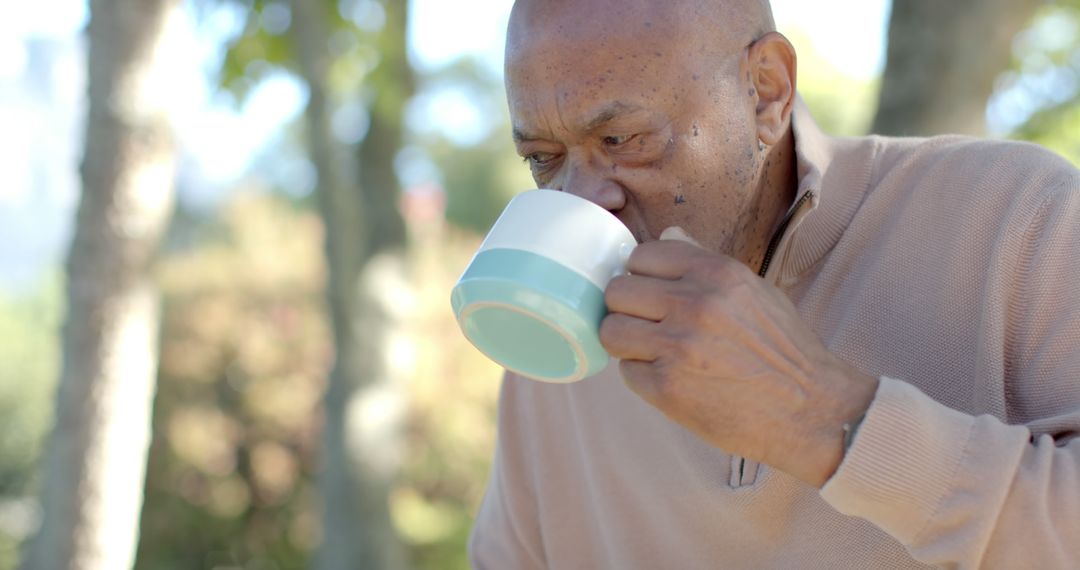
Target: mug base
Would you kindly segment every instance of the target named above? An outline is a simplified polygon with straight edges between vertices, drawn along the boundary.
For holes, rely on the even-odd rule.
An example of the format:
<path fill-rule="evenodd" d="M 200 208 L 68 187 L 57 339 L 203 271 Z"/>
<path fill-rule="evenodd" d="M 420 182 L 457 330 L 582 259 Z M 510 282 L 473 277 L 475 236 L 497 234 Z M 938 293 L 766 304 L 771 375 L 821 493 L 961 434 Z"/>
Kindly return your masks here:
<path fill-rule="evenodd" d="M 598 325 L 606 313 L 602 291 L 587 278 L 545 257 L 524 250 L 492 249 L 479 253 L 452 292 L 451 300 L 458 322 L 469 341 L 487 356 L 513 372 L 537 380 L 560 383 L 573 382 L 595 374 L 606 366 L 609 358 L 599 342 Z"/>

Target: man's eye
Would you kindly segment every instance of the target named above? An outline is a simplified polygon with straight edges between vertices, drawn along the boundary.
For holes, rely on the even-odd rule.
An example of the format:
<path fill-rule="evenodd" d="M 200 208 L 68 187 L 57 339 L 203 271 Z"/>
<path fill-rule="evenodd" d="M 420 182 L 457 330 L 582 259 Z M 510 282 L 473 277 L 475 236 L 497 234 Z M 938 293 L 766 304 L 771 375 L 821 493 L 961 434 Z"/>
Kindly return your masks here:
<path fill-rule="evenodd" d="M 541 168 L 553 162 L 558 157 L 551 153 L 538 152 L 536 153 L 529 154 L 523 157 L 524 161 L 532 167 L 535 168 Z"/>
<path fill-rule="evenodd" d="M 620 146 L 633 139 L 635 135 L 622 135 L 620 136 L 605 136 L 603 139 L 603 145 L 610 147 L 616 147 Z"/>

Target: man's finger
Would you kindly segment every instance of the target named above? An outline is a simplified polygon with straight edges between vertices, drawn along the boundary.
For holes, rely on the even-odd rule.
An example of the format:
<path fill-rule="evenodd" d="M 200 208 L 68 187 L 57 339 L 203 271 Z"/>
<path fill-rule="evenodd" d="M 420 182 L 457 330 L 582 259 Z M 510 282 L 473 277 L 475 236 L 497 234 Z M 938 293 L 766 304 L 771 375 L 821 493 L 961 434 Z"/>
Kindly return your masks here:
<path fill-rule="evenodd" d="M 610 312 L 624 314 L 653 321 L 660 321 L 667 315 L 668 307 L 668 297 L 667 288 L 672 287 L 672 281 L 639 275 L 624 275 L 612 279 L 605 291 L 605 303 Z"/>
<path fill-rule="evenodd" d="M 605 317 L 600 326 L 599 337 L 602 345 L 613 358 L 649 361 L 655 359 L 657 355 L 656 331 L 657 323 L 619 313 L 610 313 Z"/>
<path fill-rule="evenodd" d="M 700 263 L 702 256 L 709 253 L 705 250 L 687 241 L 671 239 L 641 243 L 633 251 L 627 262 L 627 269 L 631 274 L 649 276 L 664 279 L 674 280 L 680 278 L 693 267 Z"/>
<path fill-rule="evenodd" d="M 657 401 L 657 387 L 654 375 L 654 367 L 653 362 L 625 359 L 619 362 L 620 374 L 628 388 L 648 403 L 653 403 Z"/>

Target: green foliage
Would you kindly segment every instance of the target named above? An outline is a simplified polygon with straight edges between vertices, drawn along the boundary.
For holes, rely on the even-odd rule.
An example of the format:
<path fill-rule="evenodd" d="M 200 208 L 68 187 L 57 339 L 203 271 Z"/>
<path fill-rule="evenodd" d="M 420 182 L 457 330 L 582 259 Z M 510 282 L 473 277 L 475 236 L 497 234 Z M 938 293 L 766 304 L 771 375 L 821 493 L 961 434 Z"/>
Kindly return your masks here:
<path fill-rule="evenodd" d="M 51 398 L 59 371 L 60 357 L 58 337 L 61 314 L 61 290 L 62 274 L 58 271 L 49 275 L 40 286 L 26 296 L 19 298 L 0 298 L 0 338 L 4 339 L 0 346 L 0 362 L 4 363 L 0 370 L 0 456 L 4 459 L 0 465 L 0 496 L 17 496 L 29 490 L 33 468 L 42 439 L 52 415 Z"/>
<path fill-rule="evenodd" d="M 168 299 L 161 376 L 139 568 L 197 568 L 219 563 L 242 565 L 257 559 L 279 568 L 299 567 L 317 541 L 320 523 L 309 474 L 315 471 L 314 441 L 299 443 L 296 434 L 262 435 L 260 440 L 291 451 L 301 476 L 273 510 L 259 503 L 258 475 L 267 469 L 244 469 L 252 436 L 266 420 L 244 412 L 249 392 L 261 386 L 274 386 L 285 375 L 309 389 L 325 376 L 331 350 L 325 331 L 321 338 L 324 360 L 301 367 L 304 372 L 270 372 L 250 362 L 289 362 L 298 367 L 306 360 L 279 337 L 266 340 L 262 358 L 245 358 L 246 346 L 265 324 L 254 318 L 265 298 L 250 291 L 259 275 L 265 288 L 284 275 L 246 266 L 245 259 L 268 254 L 300 276 L 322 275 L 324 268 L 311 269 L 310 260 L 322 261 L 321 240 L 284 230 L 251 248 L 228 246 L 236 238 L 197 246 L 188 261 L 162 274 Z M 409 385 L 412 406 L 405 471 L 396 483 L 390 505 L 393 519 L 418 569 L 466 568 L 465 541 L 485 480 L 494 437 L 494 398 L 499 370 L 465 344 L 450 313 L 446 293 L 477 244 L 472 236 L 430 240 L 439 221 L 425 220 L 425 234 L 416 236 L 416 283 L 424 284 L 411 341 L 417 348 L 415 385 Z M 361 153 L 361 178 L 392 163 L 400 131 L 400 113 L 413 88 L 401 37 L 334 15 L 328 46 L 332 55 L 327 86 L 332 103 L 362 103 L 371 120 L 367 138 L 355 146 Z M 508 163 L 519 173 L 527 172 L 515 160 L 505 141 L 461 150 L 440 139 L 426 147 L 446 169 L 454 212 L 467 197 L 460 219 L 483 231 L 506 201 L 506 188 L 528 188 L 505 180 Z M 251 47 L 265 41 L 279 42 L 258 29 L 255 7 L 245 33 L 230 46 L 222 81 L 228 87 L 259 81 L 252 73 L 271 65 L 290 69 L 286 57 L 267 59 L 268 48 Z M 288 220 L 253 202 L 231 207 L 225 219 L 229 235 L 246 235 L 245 224 L 264 224 L 259 218 L 275 218 L 274 226 L 288 226 Z M 296 297 L 274 301 L 318 321 L 324 332 L 327 324 L 321 310 Z M 255 401 L 281 401 L 274 415 L 299 414 L 318 426 L 318 409 L 289 410 L 296 400 L 268 398 L 264 392 Z M 401 5 L 382 3 L 388 29 L 403 30 Z M 315 249 L 301 257 L 283 255 L 284 238 Z M 209 292 L 201 282 L 227 273 L 236 281 Z M 177 297 L 175 280 L 186 280 L 201 292 Z M 200 424 L 225 434 L 214 441 L 198 435 Z M 182 555 L 184 549 L 220 554 L 215 560 Z M 210 264 L 209 249 L 237 251 L 217 254 L 229 260 Z M 207 448 L 225 459 L 220 467 L 203 457 Z M 304 286 L 305 297 L 323 289 L 321 281 Z M 254 518 L 278 534 L 252 531 Z M 292 529 L 298 526 L 307 540 L 295 543 Z M 222 317 L 200 307 L 211 300 Z M 193 344 L 191 330 L 199 330 L 204 339 Z M 188 521 L 178 533 L 175 521 Z M 182 372 L 200 361 L 201 369 Z M 243 378 L 238 389 L 230 378 Z M 367 157 L 382 156 L 374 166 Z M 214 486 L 227 489 L 214 495 Z"/>
<path fill-rule="evenodd" d="M 5 532 L 0 532 L 0 569 L 5 570 L 13 570 L 17 567 L 19 556 L 20 540 L 12 536 Z"/>
<path fill-rule="evenodd" d="M 161 260 L 157 274 L 164 300 L 159 382 L 136 569 L 199 570 L 216 567 L 292 569 L 305 567 L 321 531 L 313 478 L 318 465 L 321 396 L 332 353 L 323 300 L 322 223 L 315 214 L 272 196 L 244 194 L 229 201 L 215 217 L 192 230 L 186 247 L 175 245 Z M 483 491 L 493 446 L 499 368 L 466 343 L 454 320 L 445 295 L 477 246 L 479 237 L 430 222 L 414 225 L 409 263 L 416 292 L 404 330 L 413 357 L 407 386 L 409 406 L 404 466 L 389 499 L 393 520 L 418 570 L 467 569 L 465 541 Z"/>
<path fill-rule="evenodd" d="M 291 19 L 288 2 L 284 0 L 226 0 L 226 3 L 239 8 L 245 19 L 242 32 L 229 41 L 218 74 L 218 84 L 235 96 L 238 101 L 243 101 L 254 86 L 274 72 L 281 70 L 296 74 L 295 49 L 290 31 Z M 366 30 L 361 28 L 353 19 L 344 17 L 343 12 L 356 6 L 359 1 L 310 0 L 319 3 L 324 7 L 330 34 L 326 39 L 326 53 L 330 57 L 329 86 L 332 93 L 344 99 L 359 96 L 369 74 L 377 68 L 382 60 L 396 55 L 383 51 L 393 44 L 392 40 L 384 39 L 377 26 L 365 23 Z M 398 89 L 393 83 L 384 81 L 367 87 L 377 89 Z"/>
<path fill-rule="evenodd" d="M 418 302 L 409 329 L 416 349 L 415 370 L 409 384 L 410 418 L 408 423 L 407 458 L 391 503 L 395 524 L 408 546 L 417 570 L 467 570 L 466 540 L 485 487 L 494 446 L 496 419 L 496 400 L 501 369 L 465 341 L 449 307 L 447 294 L 479 244 L 479 236 L 454 229 L 413 225 L 415 246 L 410 256 Z"/>
<path fill-rule="evenodd" d="M 244 16 L 243 30 L 237 37 L 232 38 L 218 71 L 218 80 L 221 86 L 233 94 L 237 101 L 243 101 L 249 93 L 252 87 L 265 78 L 276 67 L 290 66 L 292 46 L 288 36 L 266 24 L 262 17 L 267 7 L 266 0 L 230 0 L 226 2 L 207 2 L 205 7 L 209 9 L 222 9 L 221 4 L 230 5 Z M 283 2 L 275 2 L 275 6 L 283 6 Z"/>
<path fill-rule="evenodd" d="M 447 198 L 446 219 L 457 227 L 485 234 L 512 196 L 535 186 L 528 169 L 517 155 L 510 136 L 511 129 L 502 80 L 476 59 L 464 58 L 419 77 L 422 90 L 429 94 L 456 89 L 465 93 L 476 108 L 488 131 L 486 136 L 478 144 L 466 145 L 456 143 L 443 135 L 423 136 L 412 133 L 416 145 L 424 149 L 434 162 L 442 176 Z M 430 129 L 430 125 L 422 125 L 421 129 Z"/>
<path fill-rule="evenodd" d="M 292 40 L 288 32 L 290 14 L 287 0 L 226 0 L 219 3 L 208 2 L 208 8 L 221 10 L 221 4 L 235 8 L 244 16 L 243 31 L 230 41 L 218 72 L 218 80 L 221 86 L 233 94 L 238 101 L 243 101 L 250 92 L 251 88 L 267 77 L 273 71 L 280 69 L 295 71 Z M 339 22 L 340 18 L 336 9 L 336 3 L 323 0 L 311 0 L 322 2 L 326 7 L 328 16 Z"/>
<path fill-rule="evenodd" d="M 443 140 L 431 146 L 430 151 L 445 178 L 445 188 L 447 195 L 446 219 L 459 227 L 485 234 L 511 197 L 515 194 L 535 186 L 528 169 L 517 156 L 509 138 L 509 127 L 498 129 L 481 144 L 471 147 L 459 147 Z"/>
<path fill-rule="evenodd" d="M 1046 109 L 1035 114 L 1011 136 L 1016 138 L 1036 142 L 1053 150 L 1080 167 L 1080 106 L 1073 101 Z"/>
<path fill-rule="evenodd" d="M 161 262 L 158 274 L 164 302 L 159 383 L 136 568 L 160 570 L 201 569 L 220 566 L 251 568 L 302 568 L 317 539 L 317 520 L 312 508 L 314 459 L 318 444 L 318 403 L 332 351 L 322 309 L 321 225 L 317 217 L 265 196 L 242 195 L 231 201 L 191 249 L 169 253 Z"/>
<path fill-rule="evenodd" d="M 1020 99 L 1025 107 L 1033 108 L 1025 121 L 1014 129 L 1010 137 L 1039 143 L 1063 155 L 1075 164 L 1080 165 L 1080 0 L 1063 0 L 1040 8 L 1029 28 L 1020 34 L 1015 43 L 1015 59 L 1012 70 L 1003 75 L 999 92 L 1008 89 L 1012 91 L 1011 97 Z"/>
<path fill-rule="evenodd" d="M 878 80 L 865 80 L 846 75 L 814 49 L 811 40 L 801 32 L 788 32 L 788 38 L 796 48 L 798 56 L 798 68 L 797 89 L 809 107 L 816 121 L 826 133 L 841 136 L 853 136 L 865 134 L 869 128 L 877 102 Z"/>
<path fill-rule="evenodd" d="M 59 326 L 62 310 L 62 273 L 58 270 L 51 273 L 32 291 L 24 295 L 0 297 L 0 369 L 0 570 L 16 568 L 20 543 L 33 528 L 34 518 L 33 510 L 38 457 L 52 419 L 52 397 L 60 368 Z"/>

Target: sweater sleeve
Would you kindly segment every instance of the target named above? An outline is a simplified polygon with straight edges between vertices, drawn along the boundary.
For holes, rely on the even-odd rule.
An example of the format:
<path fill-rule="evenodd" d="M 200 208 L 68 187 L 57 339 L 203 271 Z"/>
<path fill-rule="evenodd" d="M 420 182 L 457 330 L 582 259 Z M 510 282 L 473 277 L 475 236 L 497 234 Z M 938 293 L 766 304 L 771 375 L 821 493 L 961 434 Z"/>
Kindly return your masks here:
<path fill-rule="evenodd" d="M 842 465 L 822 489 L 822 497 L 841 513 L 870 520 L 905 545 L 914 557 L 928 564 L 965 568 L 1080 568 L 1080 439 L 1059 446 L 1050 435 L 1042 435 L 1032 444 L 1027 427 L 1007 425 L 990 416 L 970 416 L 943 406 L 907 383 L 883 377 L 878 393 Z"/>
<path fill-rule="evenodd" d="M 903 543 L 914 557 L 926 563 L 957 568 L 1080 568 L 1080 286 L 1080 191 L 1058 193 L 1040 207 L 1025 235 L 1008 313 L 1009 330 L 1005 352 L 1011 424 L 989 415 L 972 416 L 942 405 L 908 383 L 885 377 L 845 459 L 820 493 L 839 512 L 869 520 Z"/>
<path fill-rule="evenodd" d="M 527 454 L 528 442 L 523 440 L 518 422 L 506 421 L 516 416 L 515 410 L 518 405 L 517 383 L 507 375 L 503 379 L 499 403 L 498 435 L 493 463 L 486 491 L 473 525 L 468 545 L 468 554 L 471 567 L 478 570 L 501 569 L 545 569 L 534 494 L 531 490 L 528 463 L 522 454 Z"/>

